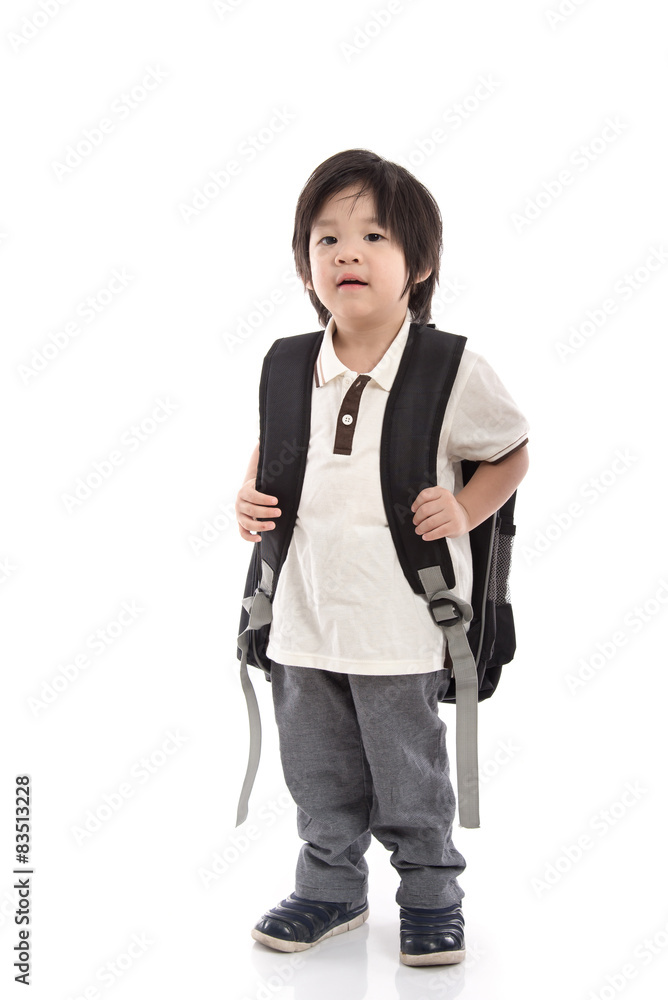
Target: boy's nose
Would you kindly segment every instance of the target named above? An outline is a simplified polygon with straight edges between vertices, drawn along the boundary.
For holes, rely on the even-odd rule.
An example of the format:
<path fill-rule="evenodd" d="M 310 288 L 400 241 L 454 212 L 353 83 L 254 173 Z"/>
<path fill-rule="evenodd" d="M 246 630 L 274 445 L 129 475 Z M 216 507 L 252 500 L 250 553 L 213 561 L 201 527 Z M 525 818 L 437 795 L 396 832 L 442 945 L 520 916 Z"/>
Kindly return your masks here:
<path fill-rule="evenodd" d="M 359 251 L 353 248 L 345 248 L 341 249 L 337 255 L 337 261 L 343 263 L 349 261 L 355 261 L 359 262 L 360 258 L 360 254 Z"/>

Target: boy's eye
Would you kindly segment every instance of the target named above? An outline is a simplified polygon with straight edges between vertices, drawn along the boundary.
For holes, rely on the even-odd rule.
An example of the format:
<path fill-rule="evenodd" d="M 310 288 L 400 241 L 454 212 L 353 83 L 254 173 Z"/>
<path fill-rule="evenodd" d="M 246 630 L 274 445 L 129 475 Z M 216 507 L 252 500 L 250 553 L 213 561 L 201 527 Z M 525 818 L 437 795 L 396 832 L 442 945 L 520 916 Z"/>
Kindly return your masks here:
<path fill-rule="evenodd" d="M 379 233 L 371 233 L 364 237 L 366 240 L 369 236 L 373 237 L 377 237 L 377 239 L 374 239 L 370 242 L 377 242 L 385 238 Z M 334 240 L 337 238 L 330 236 L 322 237 L 320 242 L 323 242 L 327 240 Z M 330 246 L 330 243 L 326 243 L 325 245 Z"/>

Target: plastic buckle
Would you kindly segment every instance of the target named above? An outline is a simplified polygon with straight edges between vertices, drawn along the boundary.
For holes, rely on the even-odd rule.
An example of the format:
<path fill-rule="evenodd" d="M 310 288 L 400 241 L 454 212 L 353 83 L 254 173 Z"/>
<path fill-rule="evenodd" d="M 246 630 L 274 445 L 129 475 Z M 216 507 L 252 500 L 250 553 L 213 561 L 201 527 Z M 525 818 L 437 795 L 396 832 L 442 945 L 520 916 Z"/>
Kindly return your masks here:
<path fill-rule="evenodd" d="M 463 615 L 458 605 L 451 598 L 437 598 L 429 602 L 429 609 L 433 619 L 437 625 L 448 627 L 462 620 Z M 437 619 L 435 612 L 435 608 L 441 608 L 449 604 L 454 616 L 446 619 Z"/>

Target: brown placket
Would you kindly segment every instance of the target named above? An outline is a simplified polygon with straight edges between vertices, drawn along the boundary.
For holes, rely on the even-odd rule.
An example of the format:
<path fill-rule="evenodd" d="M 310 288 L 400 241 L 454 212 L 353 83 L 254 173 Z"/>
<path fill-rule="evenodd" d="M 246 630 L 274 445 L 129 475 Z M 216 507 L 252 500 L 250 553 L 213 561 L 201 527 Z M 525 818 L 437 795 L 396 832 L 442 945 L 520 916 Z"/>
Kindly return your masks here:
<path fill-rule="evenodd" d="M 352 451 L 352 443 L 356 425 L 361 396 L 365 386 L 371 377 L 367 374 L 361 374 L 356 378 L 343 399 L 337 419 L 333 454 L 350 455 Z"/>

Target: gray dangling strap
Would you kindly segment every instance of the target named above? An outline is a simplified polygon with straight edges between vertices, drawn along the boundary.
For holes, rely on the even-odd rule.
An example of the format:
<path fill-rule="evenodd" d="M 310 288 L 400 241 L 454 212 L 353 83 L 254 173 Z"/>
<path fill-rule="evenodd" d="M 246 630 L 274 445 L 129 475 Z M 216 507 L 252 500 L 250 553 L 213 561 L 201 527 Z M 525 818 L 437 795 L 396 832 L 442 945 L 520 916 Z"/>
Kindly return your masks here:
<path fill-rule="evenodd" d="M 452 661 L 456 685 L 456 744 L 459 824 L 467 829 L 480 827 L 479 810 L 478 740 L 477 733 L 478 703 L 478 680 L 476 664 L 463 625 L 472 619 L 472 607 L 446 588 L 440 565 L 418 570 L 432 617 L 443 630 Z"/>
<path fill-rule="evenodd" d="M 273 571 L 266 562 L 262 560 L 262 579 L 254 594 L 241 600 L 249 616 L 247 627 L 237 638 L 237 645 L 243 651 L 240 663 L 240 677 L 247 705 L 250 735 L 248 764 L 239 800 L 235 826 L 239 826 L 247 818 L 249 798 L 255 779 L 259 764 L 261 749 L 261 719 L 256 694 L 247 667 L 247 660 L 250 632 L 272 621 L 272 604 L 269 596 L 272 592 Z"/>

